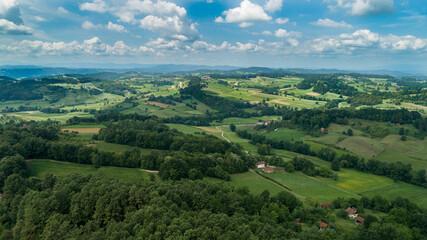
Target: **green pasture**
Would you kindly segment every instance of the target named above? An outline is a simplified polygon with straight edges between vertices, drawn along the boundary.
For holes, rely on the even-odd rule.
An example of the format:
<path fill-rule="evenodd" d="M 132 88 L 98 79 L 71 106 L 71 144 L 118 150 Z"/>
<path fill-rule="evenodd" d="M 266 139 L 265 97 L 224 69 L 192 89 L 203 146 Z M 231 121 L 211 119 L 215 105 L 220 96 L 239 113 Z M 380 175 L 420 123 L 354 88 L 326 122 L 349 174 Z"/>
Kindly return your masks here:
<path fill-rule="evenodd" d="M 275 195 L 282 191 L 286 191 L 285 190 L 259 175 L 253 172 L 249 171 L 248 172 L 239 174 L 233 174 L 231 177 L 231 181 L 228 183 L 232 186 L 237 188 L 246 187 L 247 187 L 252 194 L 260 194 L 264 191 L 267 190 L 272 194 L 270 195 Z"/>
<path fill-rule="evenodd" d="M 79 164 L 76 163 L 58 162 L 50 160 L 28 160 L 29 174 L 30 176 L 34 176 L 42 178 L 48 173 L 51 173 L 58 177 L 62 177 L 68 174 L 74 173 L 78 173 L 83 175 L 87 175 L 91 174 L 98 177 L 107 178 L 114 178 L 129 182 L 136 182 L 145 180 L 149 178 L 149 174 L 138 169 L 126 168 L 114 167 L 104 166 L 106 167 L 95 168 L 91 165 Z"/>

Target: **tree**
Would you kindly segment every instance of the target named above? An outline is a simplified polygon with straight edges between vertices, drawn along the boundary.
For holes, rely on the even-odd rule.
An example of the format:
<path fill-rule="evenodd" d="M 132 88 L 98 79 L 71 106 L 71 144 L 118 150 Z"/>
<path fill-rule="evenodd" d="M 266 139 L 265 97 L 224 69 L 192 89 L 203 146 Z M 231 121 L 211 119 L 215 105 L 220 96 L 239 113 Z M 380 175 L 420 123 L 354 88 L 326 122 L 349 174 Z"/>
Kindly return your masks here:
<path fill-rule="evenodd" d="M 427 170 L 423 169 L 421 170 L 420 170 L 416 172 L 414 181 L 417 183 L 421 184 L 425 184 L 427 182 L 426 179 L 426 171 Z"/>
<path fill-rule="evenodd" d="M 399 134 L 399 135 L 403 136 L 405 133 L 405 131 L 403 127 L 401 129 L 400 127 Z"/>
<path fill-rule="evenodd" d="M 406 141 L 407 139 L 408 138 L 404 135 L 401 136 L 401 141 Z"/>
<path fill-rule="evenodd" d="M 348 137 L 349 136 L 353 136 L 353 130 L 352 129 L 348 129 L 347 132 Z"/>
<path fill-rule="evenodd" d="M 377 217 L 374 216 L 370 214 L 369 213 L 366 217 L 365 215 L 364 223 L 363 221 L 364 228 L 369 229 L 370 225 L 373 223 L 378 222 L 378 221 Z"/>
<path fill-rule="evenodd" d="M 339 171 L 340 169 L 340 165 L 338 160 L 333 160 L 331 163 L 331 169 L 334 171 Z"/>
<path fill-rule="evenodd" d="M 233 133 L 234 132 L 236 131 L 236 127 L 232 122 L 230 125 L 230 129 Z"/>

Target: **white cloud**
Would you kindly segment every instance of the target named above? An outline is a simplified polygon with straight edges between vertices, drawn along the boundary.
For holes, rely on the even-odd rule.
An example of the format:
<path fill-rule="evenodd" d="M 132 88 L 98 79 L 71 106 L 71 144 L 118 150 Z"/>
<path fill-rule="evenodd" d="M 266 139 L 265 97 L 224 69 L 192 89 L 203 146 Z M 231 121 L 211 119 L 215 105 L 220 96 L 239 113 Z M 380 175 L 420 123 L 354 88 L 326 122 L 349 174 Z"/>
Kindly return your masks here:
<path fill-rule="evenodd" d="M 352 28 L 352 25 L 349 24 L 343 21 L 339 22 L 337 22 L 328 18 L 324 18 L 326 19 L 319 19 L 318 21 L 310 23 L 313 25 L 322 27 L 339 28 Z"/>
<path fill-rule="evenodd" d="M 284 24 L 289 23 L 289 18 L 278 18 L 274 21 L 279 24 Z"/>
<path fill-rule="evenodd" d="M 89 21 L 85 21 L 82 25 L 82 28 L 87 30 L 94 29 L 106 29 L 111 31 L 122 32 L 120 33 L 127 32 L 127 30 L 121 25 L 112 23 L 111 21 L 106 24 L 105 26 L 100 24 L 95 24 Z"/>
<path fill-rule="evenodd" d="M 119 32 L 127 32 L 125 28 L 124 27 L 124 26 L 117 24 L 111 23 L 113 22 L 108 22 L 107 26 L 105 27 L 109 30 Z"/>
<path fill-rule="evenodd" d="M 17 35 L 31 35 L 32 33 L 32 29 L 23 25 L 17 25 L 14 23 L 5 19 L 0 19 L 0 34 Z"/>
<path fill-rule="evenodd" d="M 35 16 L 34 19 L 39 22 L 43 22 L 48 21 L 44 18 L 39 16 Z"/>
<path fill-rule="evenodd" d="M 132 24 L 138 24 L 141 28 L 146 29 L 159 34 L 161 38 L 170 39 L 174 39 L 186 41 L 191 41 L 196 40 L 200 37 L 196 28 L 196 24 L 191 22 L 188 18 L 186 9 L 172 2 L 161 0 L 154 1 L 150 0 L 128 0 L 123 4 L 109 8 L 111 13 L 119 18 L 121 22 Z"/>
<path fill-rule="evenodd" d="M 240 27 L 245 27 L 249 26 L 253 24 L 253 22 L 260 21 L 269 21 L 272 19 L 264 10 L 261 6 L 253 3 L 249 0 L 243 0 L 240 4 L 240 6 L 223 12 L 224 17 L 219 17 L 215 19 L 215 22 L 236 23 L 240 23 Z"/>
<path fill-rule="evenodd" d="M 283 29 L 279 29 L 275 31 L 275 36 L 278 37 L 282 38 L 295 37 L 300 37 L 301 35 L 301 33 L 300 32 L 296 32 L 292 31 L 288 32 L 287 30 Z"/>
<path fill-rule="evenodd" d="M 360 30 L 356 31 L 352 34 L 341 34 L 340 37 L 343 44 L 347 46 L 358 47 L 369 47 L 379 43 L 380 37 L 378 33 L 374 33 L 369 30 L 365 29 Z"/>
<path fill-rule="evenodd" d="M 273 35 L 272 34 L 272 32 L 268 31 L 264 31 L 260 34 L 267 36 Z"/>
<path fill-rule="evenodd" d="M 82 28 L 87 30 L 94 29 L 99 29 L 103 27 L 102 25 L 98 24 L 96 24 L 96 25 L 89 21 L 85 21 L 84 23 L 83 21 Z"/>
<path fill-rule="evenodd" d="M 323 0 L 329 4 L 329 8 L 334 11 L 338 8 L 343 8 L 348 9 L 348 14 L 356 16 L 366 16 L 373 15 L 388 14 L 394 12 L 394 4 L 393 0 Z"/>
<path fill-rule="evenodd" d="M 184 41 L 195 39 L 198 37 L 198 34 L 194 24 L 189 24 L 183 19 L 178 16 L 173 16 L 171 17 L 167 16 L 163 17 L 159 17 L 150 15 L 140 20 L 140 27 L 160 34 L 161 36 L 173 39 L 176 39 Z"/>
<path fill-rule="evenodd" d="M 140 51 L 139 50 L 130 48 L 122 41 L 118 41 L 113 45 L 109 45 L 102 42 L 97 36 L 79 43 L 76 40 L 68 43 L 62 42 L 53 42 L 33 41 L 25 40 L 8 45 L 0 45 L 0 52 L 9 53 L 15 55 L 21 55 L 28 56 L 26 55 L 41 56 L 57 56 L 84 55 L 82 56 L 91 55 L 99 56 L 102 55 L 131 55 Z"/>
<path fill-rule="evenodd" d="M 421 39 L 411 35 L 404 36 L 388 35 L 389 36 L 382 37 L 380 46 L 385 49 L 389 49 L 401 51 L 408 50 L 418 50 L 427 49 L 427 39 Z"/>
<path fill-rule="evenodd" d="M 103 0 L 93 0 L 93 2 L 86 2 L 82 4 L 79 5 L 80 10 L 92 11 L 97 12 L 103 13 L 107 12 L 109 8 Z"/>
<path fill-rule="evenodd" d="M 316 39 L 307 44 L 315 51 L 318 52 L 343 53 L 349 54 L 357 52 L 361 54 L 365 54 L 367 50 L 372 51 L 387 51 L 391 52 L 414 51 L 427 51 L 427 39 L 422 39 L 411 35 L 403 36 L 389 35 L 383 36 L 366 29 L 358 30 L 351 34 L 342 34 L 336 37 L 324 38 Z"/>
<path fill-rule="evenodd" d="M 0 0 L 0 34 L 17 35 L 28 35 L 32 34 L 32 29 L 28 27 L 24 26 L 21 16 L 21 12 L 17 2 L 14 0 Z"/>
<path fill-rule="evenodd" d="M 264 9 L 269 12 L 273 12 L 280 11 L 282 8 L 283 4 L 283 0 L 270 0 L 265 4 Z"/>
<path fill-rule="evenodd" d="M 57 11 L 59 12 L 57 13 L 64 14 L 69 14 L 69 11 L 62 7 L 58 7 Z"/>

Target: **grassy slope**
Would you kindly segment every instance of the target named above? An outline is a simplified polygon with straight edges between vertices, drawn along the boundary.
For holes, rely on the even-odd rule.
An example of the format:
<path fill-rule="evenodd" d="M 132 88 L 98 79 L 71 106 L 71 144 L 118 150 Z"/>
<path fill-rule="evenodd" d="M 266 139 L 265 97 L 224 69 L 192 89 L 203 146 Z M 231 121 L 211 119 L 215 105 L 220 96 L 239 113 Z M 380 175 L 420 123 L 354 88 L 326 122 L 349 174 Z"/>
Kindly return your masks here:
<path fill-rule="evenodd" d="M 79 164 L 73 163 L 60 162 L 56 162 L 49 160 L 30 160 L 27 161 L 29 168 L 29 175 L 31 176 L 44 177 L 46 173 L 51 173 L 59 177 L 64 176 L 71 173 L 77 173 L 85 175 L 91 174 L 98 177 L 111 178 L 115 178 L 120 179 L 124 181 L 131 182 L 141 181 L 149 178 L 149 174 L 138 169 L 125 168 L 115 167 L 102 167 L 97 169 L 90 165 Z"/>

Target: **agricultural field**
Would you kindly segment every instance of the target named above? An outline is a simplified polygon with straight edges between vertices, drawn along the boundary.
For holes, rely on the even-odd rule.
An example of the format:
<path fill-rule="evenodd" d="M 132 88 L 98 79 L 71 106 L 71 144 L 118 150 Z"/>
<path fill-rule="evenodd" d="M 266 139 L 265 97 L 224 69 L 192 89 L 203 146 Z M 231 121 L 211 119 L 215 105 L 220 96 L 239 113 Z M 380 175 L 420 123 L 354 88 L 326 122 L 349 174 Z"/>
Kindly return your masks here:
<path fill-rule="evenodd" d="M 29 175 L 38 177 L 43 178 L 47 173 L 51 173 L 56 176 L 59 177 L 65 176 L 69 174 L 76 173 L 84 175 L 92 175 L 103 178 L 114 178 L 122 180 L 128 182 L 136 182 L 145 180 L 149 179 L 149 173 L 136 169 L 125 168 L 104 166 L 99 168 L 94 168 L 93 166 L 81 164 L 64 162 L 59 162 L 51 160 L 39 159 L 29 160 L 27 161 L 29 168 Z"/>
<path fill-rule="evenodd" d="M 254 194 L 260 194 L 265 190 L 269 191 L 272 196 L 273 196 L 282 191 L 287 191 L 278 185 L 274 184 L 268 180 L 251 171 L 248 172 L 240 174 L 235 174 L 231 176 L 231 180 L 228 185 L 235 187 L 236 188 L 248 188 L 249 191 Z"/>

